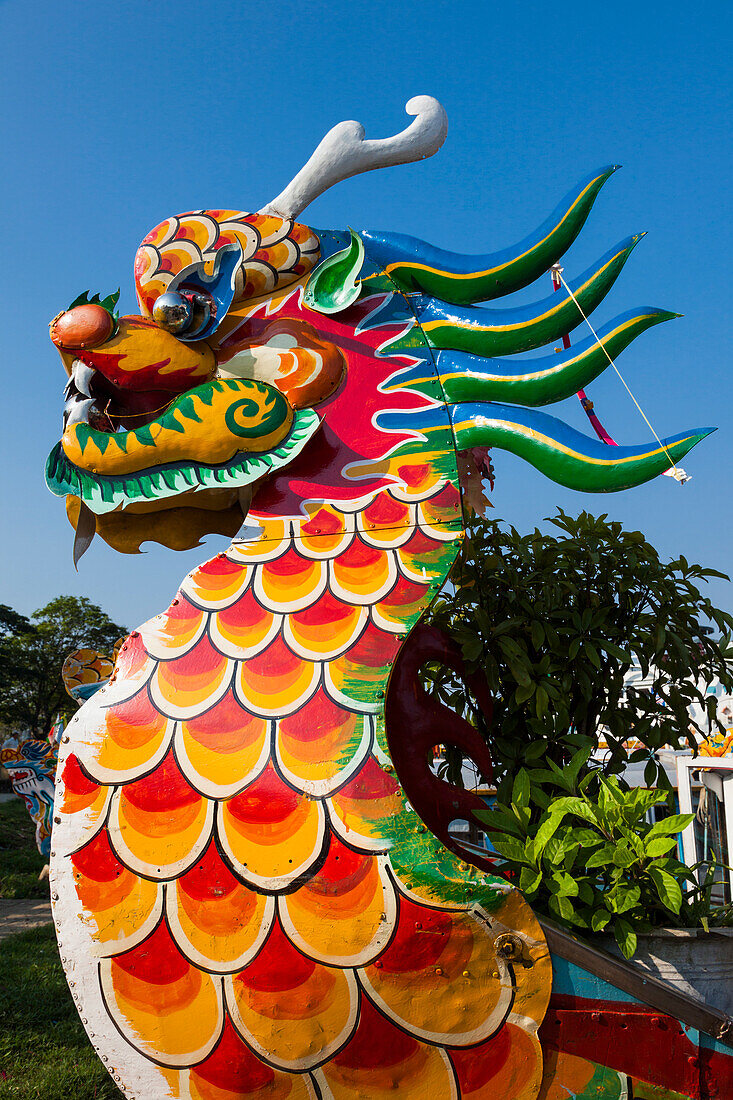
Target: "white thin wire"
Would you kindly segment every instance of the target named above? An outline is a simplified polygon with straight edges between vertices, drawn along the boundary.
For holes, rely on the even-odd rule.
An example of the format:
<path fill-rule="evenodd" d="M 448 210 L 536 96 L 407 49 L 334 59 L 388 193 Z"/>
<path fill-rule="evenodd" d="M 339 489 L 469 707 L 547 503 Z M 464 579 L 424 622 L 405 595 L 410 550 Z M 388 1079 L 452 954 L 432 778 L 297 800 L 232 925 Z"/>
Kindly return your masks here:
<path fill-rule="evenodd" d="M 590 330 L 597 343 L 602 349 L 605 355 L 660 446 L 668 457 L 675 475 L 679 472 L 671 454 L 656 432 L 654 428 L 611 357 L 603 343 L 600 339 L 573 292 L 565 280 L 559 267 L 555 265 L 551 270 L 556 273 L 560 281 L 572 299 Z"/>

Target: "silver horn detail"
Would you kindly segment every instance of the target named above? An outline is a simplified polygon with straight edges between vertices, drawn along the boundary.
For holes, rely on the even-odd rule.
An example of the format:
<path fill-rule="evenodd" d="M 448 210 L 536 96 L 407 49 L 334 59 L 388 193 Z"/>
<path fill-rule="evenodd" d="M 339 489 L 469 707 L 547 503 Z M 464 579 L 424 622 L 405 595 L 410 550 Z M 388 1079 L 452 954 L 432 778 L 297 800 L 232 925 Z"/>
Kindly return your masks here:
<path fill-rule="evenodd" d="M 322 193 L 338 182 L 371 170 L 412 162 L 432 156 L 442 145 L 447 135 L 448 121 L 445 110 L 435 98 L 425 95 L 410 98 L 405 107 L 407 114 L 416 116 L 411 124 L 397 135 L 383 139 L 365 139 L 364 127 L 356 121 L 344 121 L 333 127 L 324 137 L 308 161 L 283 191 L 263 208 L 258 213 L 294 218 Z"/>

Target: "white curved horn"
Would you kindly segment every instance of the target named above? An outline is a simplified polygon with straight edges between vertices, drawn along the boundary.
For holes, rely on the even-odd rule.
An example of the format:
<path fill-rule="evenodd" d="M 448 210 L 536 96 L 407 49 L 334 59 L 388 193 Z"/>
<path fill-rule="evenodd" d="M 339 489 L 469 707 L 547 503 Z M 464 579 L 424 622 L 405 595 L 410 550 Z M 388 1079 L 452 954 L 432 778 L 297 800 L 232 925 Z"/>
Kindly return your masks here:
<path fill-rule="evenodd" d="M 365 139 L 364 127 L 356 121 L 345 121 L 336 125 L 327 133 L 305 165 L 283 191 L 258 212 L 283 217 L 295 217 L 317 197 L 337 182 L 374 169 L 412 162 L 432 156 L 442 145 L 447 134 L 448 120 L 445 110 L 439 102 L 431 96 L 421 95 L 409 99 L 405 109 L 408 114 L 416 116 L 413 122 L 399 134 L 385 139 Z"/>

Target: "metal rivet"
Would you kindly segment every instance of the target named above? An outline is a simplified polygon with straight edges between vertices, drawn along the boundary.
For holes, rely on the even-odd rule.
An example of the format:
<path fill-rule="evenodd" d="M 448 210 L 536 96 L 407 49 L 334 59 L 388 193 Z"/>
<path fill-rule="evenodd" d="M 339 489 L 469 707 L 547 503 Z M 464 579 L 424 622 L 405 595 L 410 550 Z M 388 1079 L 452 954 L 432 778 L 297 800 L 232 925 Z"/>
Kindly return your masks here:
<path fill-rule="evenodd" d="M 60 823 L 61 819 L 61 817 L 59 816 L 55 816 L 54 819 L 53 819 L 56 824 Z"/>
<path fill-rule="evenodd" d="M 462 972 L 462 976 L 465 978 L 471 977 L 470 976 L 469 971 L 465 970 Z"/>
<path fill-rule="evenodd" d="M 443 972 L 442 968 L 438 967 L 436 968 L 435 969 L 435 974 L 437 975 L 441 975 L 444 973 Z"/>

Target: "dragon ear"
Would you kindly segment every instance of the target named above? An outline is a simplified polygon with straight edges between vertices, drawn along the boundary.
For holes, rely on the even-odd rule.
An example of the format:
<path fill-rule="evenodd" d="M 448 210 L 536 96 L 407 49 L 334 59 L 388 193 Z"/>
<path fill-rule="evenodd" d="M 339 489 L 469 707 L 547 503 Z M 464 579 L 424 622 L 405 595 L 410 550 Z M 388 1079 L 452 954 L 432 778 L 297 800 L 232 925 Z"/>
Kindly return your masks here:
<path fill-rule="evenodd" d="M 364 246 L 360 236 L 350 229 L 351 240 L 348 247 L 330 256 L 317 266 L 309 278 L 304 295 L 304 304 L 313 310 L 325 314 L 334 314 L 345 310 L 358 299 L 361 291 L 361 283 L 358 277 L 364 262 Z"/>

